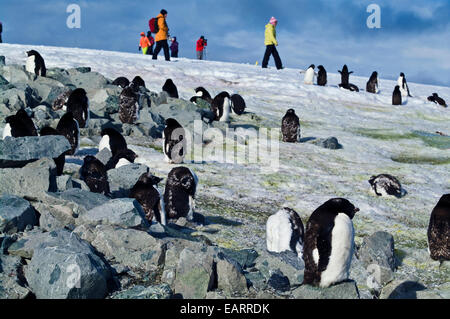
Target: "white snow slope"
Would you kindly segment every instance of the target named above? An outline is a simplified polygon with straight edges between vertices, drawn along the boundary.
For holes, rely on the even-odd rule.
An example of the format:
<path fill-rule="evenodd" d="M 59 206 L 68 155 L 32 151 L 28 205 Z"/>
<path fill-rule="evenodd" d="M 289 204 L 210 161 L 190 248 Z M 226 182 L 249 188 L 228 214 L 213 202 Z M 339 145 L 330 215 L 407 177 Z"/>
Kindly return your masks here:
<path fill-rule="evenodd" d="M 354 219 L 357 244 L 365 237 L 380 229 L 394 234 L 396 248 L 408 252 L 411 248 L 421 256 L 403 258 L 404 272 L 412 271 L 423 281 L 439 285 L 450 280 L 442 277 L 437 265 L 429 262 L 426 234 L 431 211 L 443 194 L 450 192 L 450 137 L 430 135 L 438 131 L 450 135 L 450 109 L 428 102 L 427 97 L 435 92 L 450 103 L 450 88 L 408 83 L 412 96 L 401 106 L 391 106 L 392 92 L 397 81 L 379 79 L 380 94 L 365 93 L 365 84 L 371 74 L 350 77 L 350 81 L 358 86 L 362 92 L 356 93 L 339 89 L 340 76 L 337 72 L 346 62 L 339 66 L 328 67 L 328 87 L 305 85 L 299 69 L 285 69 L 278 71 L 274 68 L 264 69 L 254 65 L 192 60 L 181 58 L 166 63 L 160 55 L 158 62 L 145 55 L 82 49 L 1 44 L 0 55 L 6 56 L 7 64 L 25 64 L 25 51 L 33 48 L 41 53 L 48 68 L 55 67 L 67 68 L 87 66 L 111 79 L 122 75 L 130 79 L 139 74 L 151 91 L 160 92 L 166 79 L 171 78 L 177 86 L 181 98 L 189 100 L 197 86 L 204 86 L 213 96 L 222 91 L 241 94 L 247 103 L 247 111 L 253 113 L 264 122 L 278 128 L 286 111 L 293 107 L 300 118 L 302 138 L 314 137 L 323 138 L 335 136 L 344 147 L 339 150 L 328 150 L 309 143 L 289 144 L 280 142 L 280 171 L 263 175 L 256 165 L 234 164 L 222 164 L 206 159 L 203 164 L 186 164 L 196 171 L 200 181 L 198 193 L 238 202 L 259 205 L 273 205 L 267 209 L 274 212 L 283 205 L 291 207 L 299 212 L 305 222 L 314 209 L 332 197 L 346 197 L 361 210 Z M 377 197 L 370 192 L 368 178 L 383 173 L 396 175 L 408 193 L 402 199 Z M 146 163 L 163 177 L 172 167 L 164 162 L 160 152 L 135 145 L 131 147 L 139 154 L 139 162 Z M 265 246 L 264 229 L 265 217 L 249 228 L 258 232 L 257 237 L 236 235 L 235 241 L 225 243 L 232 247 L 248 248 Z M 241 216 L 243 227 L 252 223 Z M 242 120 L 233 114 L 235 122 Z M 321 61 L 310 61 L 318 66 Z"/>

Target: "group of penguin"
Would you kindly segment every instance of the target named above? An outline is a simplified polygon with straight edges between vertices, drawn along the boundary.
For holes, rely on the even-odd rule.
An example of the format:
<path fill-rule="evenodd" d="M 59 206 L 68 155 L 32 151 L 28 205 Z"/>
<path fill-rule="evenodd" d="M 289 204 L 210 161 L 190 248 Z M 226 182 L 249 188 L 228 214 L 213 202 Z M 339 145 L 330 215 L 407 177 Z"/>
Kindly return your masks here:
<path fill-rule="evenodd" d="M 405 74 L 401 72 L 397 80 L 397 84 L 394 89 L 392 97 L 392 105 L 402 105 L 402 98 L 407 97 L 411 97 Z M 322 65 L 318 65 L 318 74 L 315 73 L 315 65 L 313 64 L 305 71 L 304 84 L 313 85 L 314 83 L 314 78 L 317 74 L 317 85 L 324 86 L 327 84 L 327 73 L 325 69 Z M 349 82 L 349 77 L 354 71 L 349 71 L 347 65 L 344 65 L 342 69 L 337 71 L 341 74 L 341 82 L 338 86 L 341 88 L 356 92 L 359 92 L 359 88 L 355 85 Z M 366 92 L 377 94 L 379 92 L 378 83 L 378 73 L 374 71 L 366 84 Z M 446 103 L 436 92 L 426 99 L 447 108 Z"/>

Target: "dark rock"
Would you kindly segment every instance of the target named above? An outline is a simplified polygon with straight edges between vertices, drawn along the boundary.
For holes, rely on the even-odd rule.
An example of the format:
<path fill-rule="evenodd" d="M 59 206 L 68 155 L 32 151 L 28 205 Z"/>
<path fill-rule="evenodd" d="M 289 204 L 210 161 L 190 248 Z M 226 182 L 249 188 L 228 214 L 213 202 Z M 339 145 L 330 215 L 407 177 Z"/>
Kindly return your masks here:
<path fill-rule="evenodd" d="M 272 273 L 267 283 L 269 286 L 278 291 L 285 292 L 290 290 L 290 283 L 288 277 L 284 276 L 282 272 L 278 269 L 276 271 L 272 272 Z"/>
<path fill-rule="evenodd" d="M 5 233 L 10 234 L 18 232 L 24 231 L 27 225 L 35 226 L 38 222 L 37 218 L 36 213 L 32 207 L 29 202 L 19 197 L 8 195 L 2 195 L 0 198 L 0 233 Z"/>
<path fill-rule="evenodd" d="M 331 138 L 321 139 L 322 138 L 312 140 L 311 143 L 312 143 L 323 148 L 337 150 L 337 149 L 341 149 L 343 148 L 341 144 L 340 145 L 336 137 L 329 137 Z"/>

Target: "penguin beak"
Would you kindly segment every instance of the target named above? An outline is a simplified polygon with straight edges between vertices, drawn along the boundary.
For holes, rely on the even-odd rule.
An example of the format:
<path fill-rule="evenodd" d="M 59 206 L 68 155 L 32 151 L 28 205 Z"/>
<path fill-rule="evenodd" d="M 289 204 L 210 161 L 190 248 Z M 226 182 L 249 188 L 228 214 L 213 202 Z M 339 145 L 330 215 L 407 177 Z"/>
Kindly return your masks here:
<path fill-rule="evenodd" d="M 355 211 L 354 209 L 355 214 L 361 210 L 359 208 L 355 208 Z"/>

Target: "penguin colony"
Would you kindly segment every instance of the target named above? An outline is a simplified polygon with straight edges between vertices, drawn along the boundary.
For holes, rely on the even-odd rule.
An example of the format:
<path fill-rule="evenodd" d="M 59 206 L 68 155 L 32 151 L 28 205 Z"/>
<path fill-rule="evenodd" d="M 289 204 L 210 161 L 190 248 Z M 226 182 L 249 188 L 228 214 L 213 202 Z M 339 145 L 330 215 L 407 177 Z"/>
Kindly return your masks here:
<path fill-rule="evenodd" d="M 305 261 L 304 284 L 327 287 L 348 279 L 350 266 L 354 248 L 354 230 L 352 221 L 359 209 L 346 198 L 334 198 L 327 201 L 316 209 L 309 218 L 305 228 L 299 214 L 286 206 L 268 218 L 266 225 L 266 243 L 268 251 L 278 253 L 291 250 Z M 186 167 L 175 167 L 169 172 L 164 193 L 159 191 L 158 185 L 163 179 L 153 175 L 149 172 L 142 174 L 132 189 L 129 196 L 136 199 L 142 205 L 147 221 L 165 224 L 182 217 L 194 221 L 195 197 L 199 181 L 195 172 Z M 65 156 L 75 154 L 79 146 L 79 129 L 88 126 L 89 116 L 89 101 L 84 89 L 78 88 L 73 91 L 68 89 L 58 97 L 52 106 L 53 110 L 66 109 L 56 128 L 44 127 L 40 132 L 40 136 L 61 135 L 66 137 L 72 148 L 55 159 L 58 176 L 63 173 Z M 106 148 L 111 151 L 112 157 L 106 165 L 93 156 L 86 156 L 79 172 L 91 191 L 111 196 L 109 187 L 107 171 L 134 162 L 138 155 L 128 148 L 125 138 L 115 128 L 106 128 L 101 131 L 102 138 L 99 144 L 99 151 Z M 441 261 L 450 259 L 450 193 L 442 196 L 431 214 L 428 230 L 429 251 L 432 259 Z M 246 107 L 244 99 L 240 95 L 221 92 L 213 98 L 204 87 L 198 87 L 190 101 L 197 104 L 201 99 L 209 104 L 216 121 L 229 122 L 232 111 L 238 115 L 243 114 Z M 122 122 L 133 124 L 139 119 L 139 94 L 141 87 L 145 87 L 145 81 L 137 75 L 131 82 L 126 77 L 119 77 L 112 83 L 123 89 L 120 98 L 120 108 L 119 115 Z M 164 131 L 164 153 L 170 164 L 182 164 L 185 153 L 184 129 L 176 119 L 167 119 Z M 3 134 L 3 139 L 37 135 L 37 130 L 32 120 L 25 110 L 21 109 L 16 114 L 6 118 L 6 124 Z M 387 173 L 370 177 L 368 182 L 376 196 L 394 196 L 400 198 L 406 194 L 397 178 Z M 281 127 L 284 142 L 295 143 L 300 141 L 300 120 L 293 109 L 289 109 L 283 118 Z M 45 62 L 38 52 L 32 50 L 27 52 L 28 57 L 26 65 L 26 70 L 40 76 L 46 76 Z M 393 94 L 393 105 L 402 105 L 402 97 L 411 97 L 405 76 L 401 73 Z M 358 92 L 358 87 L 349 82 L 349 69 L 345 64 L 341 71 L 341 88 Z M 366 86 L 366 91 L 375 94 L 379 92 L 377 72 L 373 72 Z M 178 91 L 172 80 L 168 79 L 162 88 L 172 97 L 178 98 Z M 316 84 L 324 87 L 327 83 L 326 70 L 320 64 Z M 305 73 L 305 84 L 313 85 L 315 65 L 311 65 Z M 427 100 L 446 107 L 446 102 L 434 92 Z"/>

